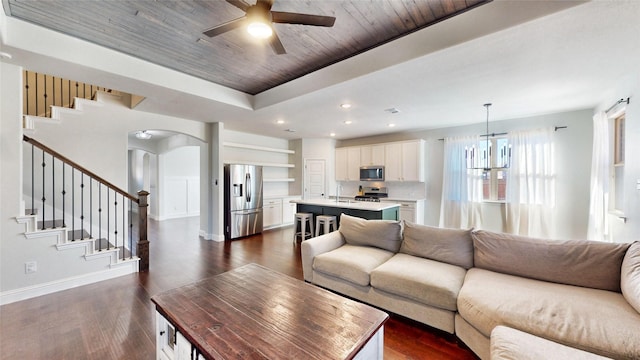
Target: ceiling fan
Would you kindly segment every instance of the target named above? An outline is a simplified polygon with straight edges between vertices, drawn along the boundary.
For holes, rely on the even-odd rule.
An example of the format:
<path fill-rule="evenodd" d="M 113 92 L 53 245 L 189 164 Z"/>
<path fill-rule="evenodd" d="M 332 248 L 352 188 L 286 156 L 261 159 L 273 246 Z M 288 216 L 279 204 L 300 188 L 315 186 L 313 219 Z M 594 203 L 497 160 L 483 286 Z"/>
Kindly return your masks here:
<path fill-rule="evenodd" d="M 270 38 L 270 45 L 276 54 L 286 54 L 284 47 L 272 26 L 272 23 L 278 23 L 332 27 L 335 22 L 335 17 L 297 13 L 274 11 L 270 11 L 274 0 L 257 0 L 256 5 L 250 5 L 243 0 L 225 0 L 230 4 L 246 12 L 244 17 L 232 20 L 204 31 L 203 33 L 209 37 L 213 37 L 240 27 L 246 26 L 249 33 L 254 36 L 260 38 Z"/>

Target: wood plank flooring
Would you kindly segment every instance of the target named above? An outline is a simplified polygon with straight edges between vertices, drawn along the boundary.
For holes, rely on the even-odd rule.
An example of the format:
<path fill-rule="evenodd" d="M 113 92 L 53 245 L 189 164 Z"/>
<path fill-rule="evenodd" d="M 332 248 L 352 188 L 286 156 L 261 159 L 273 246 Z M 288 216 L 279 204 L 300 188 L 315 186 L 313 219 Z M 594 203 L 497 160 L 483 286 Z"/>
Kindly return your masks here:
<path fill-rule="evenodd" d="M 300 247 L 292 244 L 293 228 L 287 228 L 267 231 L 260 235 L 230 242 L 205 241 L 198 237 L 199 218 L 186 218 L 149 223 L 150 255 L 150 272 L 130 275 L 6 305 L 0 306 L 0 359 L 155 359 L 154 308 L 150 300 L 151 296 L 249 263 L 257 263 L 298 279 L 302 279 Z M 450 335 L 393 314 L 385 326 L 385 359 L 478 359 L 474 354 Z"/>

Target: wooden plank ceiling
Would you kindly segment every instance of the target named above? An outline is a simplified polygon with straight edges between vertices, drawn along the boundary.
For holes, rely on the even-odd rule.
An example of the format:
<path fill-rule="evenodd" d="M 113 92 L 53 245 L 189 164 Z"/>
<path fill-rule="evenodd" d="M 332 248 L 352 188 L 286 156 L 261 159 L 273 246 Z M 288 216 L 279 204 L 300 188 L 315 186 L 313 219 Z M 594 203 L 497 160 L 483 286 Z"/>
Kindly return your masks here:
<path fill-rule="evenodd" d="M 288 54 L 276 55 L 268 45 L 249 38 L 244 29 L 237 29 L 213 38 L 201 34 L 204 30 L 244 15 L 243 11 L 222 0 L 119 0 L 111 1 L 65 0 L 31 1 L 9 0 L 4 2 L 7 15 L 104 46 L 157 64 L 253 95 L 277 86 L 299 77 L 483 4 L 489 0 L 340 0 L 310 1 L 276 0 L 271 10 L 333 16 L 337 18 L 333 28 L 283 24 L 273 25 Z"/>

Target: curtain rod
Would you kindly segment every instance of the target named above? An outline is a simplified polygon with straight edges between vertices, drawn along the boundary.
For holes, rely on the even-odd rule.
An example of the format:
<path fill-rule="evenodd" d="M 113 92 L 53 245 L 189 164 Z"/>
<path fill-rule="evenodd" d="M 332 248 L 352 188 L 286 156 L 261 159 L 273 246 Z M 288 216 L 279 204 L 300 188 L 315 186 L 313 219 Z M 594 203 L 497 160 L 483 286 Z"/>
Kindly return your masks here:
<path fill-rule="evenodd" d="M 478 135 L 481 137 L 493 137 L 498 136 L 505 135 L 509 134 L 507 132 L 504 132 L 500 133 L 495 133 Z M 554 129 L 554 131 L 558 131 L 560 129 L 565 129 L 569 127 L 565 126 L 555 126 Z M 442 138 L 437 139 L 440 141 L 444 141 L 446 139 Z"/>
<path fill-rule="evenodd" d="M 607 113 L 613 109 L 614 108 L 621 103 L 622 103 L 626 102 L 627 106 L 630 102 L 630 97 L 625 98 L 627 99 L 621 98 L 621 99 L 617 101 L 604 112 Z"/>

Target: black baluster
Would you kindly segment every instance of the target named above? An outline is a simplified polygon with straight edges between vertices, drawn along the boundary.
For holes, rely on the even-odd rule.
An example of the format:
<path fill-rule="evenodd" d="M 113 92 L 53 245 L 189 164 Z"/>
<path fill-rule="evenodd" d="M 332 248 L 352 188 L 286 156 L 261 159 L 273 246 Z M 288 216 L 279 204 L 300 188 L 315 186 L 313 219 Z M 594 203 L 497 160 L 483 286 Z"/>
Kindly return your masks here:
<path fill-rule="evenodd" d="M 68 80 L 68 98 L 69 106 L 67 107 L 71 108 L 72 101 L 71 100 L 71 80 Z"/>
<path fill-rule="evenodd" d="M 38 75 L 36 72 L 35 77 L 36 92 L 35 95 L 35 102 L 36 110 L 35 115 L 38 116 L 39 116 L 38 97 L 39 90 L 38 85 Z"/>
<path fill-rule="evenodd" d="M 32 200 L 31 207 L 31 215 L 35 215 L 35 194 L 34 190 L 35 186 L 35 175 L 34 168 L 35 164 L 34 153 L 34 148 L 35 148 L 33 144 L 31 144 L 31 184 L 32 192 L 31 196 Z"/>
<path fill-rule="evenodd" d="M 45 202 L 46 198 L 45 197 L 45 165 L 46 167 L 45 160 L 45 152 L 43 149 L 42 154 L 42 230 L 45 230 Z"/>
<path fill-rule="evenodd" d="M 81 172 L 81 186 L 80 184 L 81 190 L 81 210 L 80 208 L 81 214 L 80 218 L 81 220 L 81 240 L 84 240 L 84 189 L 84 172 Z"/>
<path fill-rule="evenodd" d="M 83 98 L 86 99 L 86 83 L 83 83 Z"/>
<path fill-rule="evenodd" d="M 44 116 L 47 117 L 47 96 L 48 98 L 47 89 L 47 77 L 48 76 L 44 75 L 44 108 L 45 106 Z"/>
<path fill-rule="evenodd" d="M 30 114 L 29 103 L 29 86 L 28 75 L 28 71 L 25 71 L 25 90 L 26 94 L 25 98 L 26 104 L 26 115 L 32 115 Z"/>
<path fill-rule="evenodd" d="M 66 164 L 62 163 L 62 178 L 63 186 L 62 184 L 63 189 L 62 190 L 62 227 L 66 227 L 65 219 L 66 217 L 66 211 L 65 207 L 66 199 L 66 190 L 65 169 L 65 165 Z"/>
<path fill-rule="evenodd" d="M 79 84 L 76 80 L 76 86 L 75 84 L 76 90 L 75 98 L 78 98 L 79 96 Z"/>
<path fill-rule="evenodd" d="M 52 79 L 52 106 L 56 106 L 55 87 L 55 76 L 53 76 Z"/>
<path fill-rule="evenodd" d="M 60 106 L 62 107 L 64 106 L 63 89 L 63 80 L 64 79 L 60 78 Z"/>
<path fill-rule="evenodd" d="M 52 167 L 51 165 L 52 171 L 52 219 L 53 223 L 52 228 L 56 229 L 55 208 L 55 156 L 51 154 L 52 162 Z"/>

